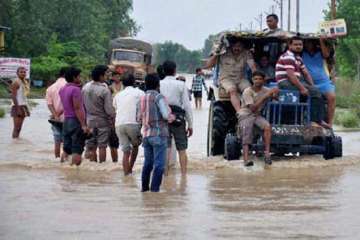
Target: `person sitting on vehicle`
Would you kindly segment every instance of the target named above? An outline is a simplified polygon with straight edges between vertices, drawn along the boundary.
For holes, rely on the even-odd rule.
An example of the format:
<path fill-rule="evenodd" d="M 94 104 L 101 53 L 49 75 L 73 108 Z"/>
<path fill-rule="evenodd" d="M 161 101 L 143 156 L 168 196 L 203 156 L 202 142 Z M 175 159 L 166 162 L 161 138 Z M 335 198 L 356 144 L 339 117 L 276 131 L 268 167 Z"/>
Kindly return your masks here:
<path fill-rule="evenodd" d="M 281 55 L 276 65 L 276 80 L 280 89 L 299 90 L 302 98 L 309 96 L 311 99 L 311 109 L 310 118 L 315 126 L 321 125 L 328 128 L 329 126 L 327 123 L 323 121 L 324 111 L 324 104 L 322 96 L 320 92 L 314 85 L 313 80 L 311 76 L 306 68 L 300 55 L 303 49 L 303 41 L 300 37 L 296 36 L 291 38 L 289 42 L 288 49 L 285 53 Z M 305 78 L 306 82 L 302 80 L 302 74 Z"/>
<path fill-rule="evenodd" d="M 242 96 L 242 102 L 241 109 L 239 113 L 239 123 L 243 147 L 244 165 L 247 166 L 252 166 L 253 162 L 249 159 L 248 155 L 249 149 L 249 145 L 253 143 L 253 136 L 254 126 L 259 128 L 264 132 L 263 137 L 265 145 L 265 156 L 264 158 L 265 164 L 270 165 L 272 164 L 270 153 L 271 133 L 271 127 L 269 123 L 265 118 L 261 116 L 261 111 L 265 104 L 267 100 L 277 94 L 278 94 L 279 90 L 278 88 L 274 88 L 270 89 L 263 86 L 266 84 L 265 75 L 262 71 L 255 71 L 252 78 L 254 85 L 245 89 Z"/>
<path fill-rule="evenodd" d="M 280 28 L 278 26 L 279 19 L 277 15 L 275 14 L 270 14 L 266 17 L 266 21 L 268 28 L 264 29 L 263 32 L 267 35 L 274 36 L 278 36 L 282 34 L 283 30 Z"/>
<path fill-rule="evenodd" d="M 329 48 L 325 44 L 325 39 L 320 38 L 320 46 L 318 46 L 316 40 L 309 40 L 305 41 L 305 49 L 302 55 L 303 60 L 305 65 L 313 79 L 316 87 L 326 98 L 328 107 L 327 110 L 327 122 L 332 128 L 335 111 L 335 100 L 336 102 L 334 79 L 332 81 L 330 78 L 328 69 L 325 61 L 330 57 L 330 52 Z"/>
<path fill-rule="evenodd" d="M 245 89 L 251 85 L 248 79 L 246 79 L 246 70 L 247 64 L 250 68 L 253 73 L 256 69 L 255 63 L 252 55 L 250 51 L 245 49 L 243 44 L 238 38 L 236 41 L 232 42 L 230 48 L 223 54 L 214 54 L 209 60 L 204 68 L 207 69 L 211 68 L 219 64 L 219 82 L 222 87 L 228 92 L 230 96 L 230 100 L 238 116 L 241 107 L 240 98 L 241 94 Z"/>
<path fill-rule="evenodd" d="M 274 82 L 275 80 L 275 68 L 270 64 L 268 56 L 264 55 L 262 56 L 261 57 L 259 63 L 257 67 L 258 70 L 263 72 L 265 75 L 266 84 L 267 83 Z"/>

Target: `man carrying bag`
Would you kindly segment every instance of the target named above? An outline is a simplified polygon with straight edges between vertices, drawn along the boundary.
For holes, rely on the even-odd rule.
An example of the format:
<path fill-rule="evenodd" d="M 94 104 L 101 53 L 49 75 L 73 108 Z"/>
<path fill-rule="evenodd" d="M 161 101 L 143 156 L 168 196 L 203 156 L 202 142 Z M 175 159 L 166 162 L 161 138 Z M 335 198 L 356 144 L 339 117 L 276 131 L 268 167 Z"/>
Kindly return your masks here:
<path fill-rule="evenodd" d="M 168 102 L 172 110 L 173 114 L 176 114 L 176 119 L 173 123 L 169 125 L 169 133 L 170 135 L 168 144 L 168 150 L 171 146 L 171 140 L 174 136 L 176 148 L 179 155 L 181 171 L 182 175 L 186 175 L 187 167 L 187 155 L 186 150 L 188 146 L 188 137 L 192 136 L 193 130 L 193 118 L 191 106 L 189 99 L 188 92 L 185 83 L 181 81 L 176 80 L 175 76 L 176 74 L 176 64 L 171 61 L 165 61 L 163 65 L 163 69 L 166 76 L 160 83 L 160 92 L 164 95 Z"/>

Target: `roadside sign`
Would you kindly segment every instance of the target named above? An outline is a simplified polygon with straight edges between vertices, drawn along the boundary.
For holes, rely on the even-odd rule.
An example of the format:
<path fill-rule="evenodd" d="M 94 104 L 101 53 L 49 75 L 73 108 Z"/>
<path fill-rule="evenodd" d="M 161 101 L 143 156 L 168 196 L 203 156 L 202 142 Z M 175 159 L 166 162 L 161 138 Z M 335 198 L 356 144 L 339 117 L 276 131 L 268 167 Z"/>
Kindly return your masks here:
<path fill-rule="evenodd" d="M 0 78 L 14 78 L 18 75 L 16 73 L 19 66 L 25 67 L 26 71 L 26 78 L 29 79 L 30 77 L 30 59 L 24 58 L 4 58 L 0 57 Z"/>
<path fill-rule="evenodd" d="M 333 37 L 344 36 L 347 34 L 347 30 L 346 23 L 344 19 L 334 19 L 336 20 L 326 21 L 320 22 L 319 27 L 319 33 L 328 37 Z"/>

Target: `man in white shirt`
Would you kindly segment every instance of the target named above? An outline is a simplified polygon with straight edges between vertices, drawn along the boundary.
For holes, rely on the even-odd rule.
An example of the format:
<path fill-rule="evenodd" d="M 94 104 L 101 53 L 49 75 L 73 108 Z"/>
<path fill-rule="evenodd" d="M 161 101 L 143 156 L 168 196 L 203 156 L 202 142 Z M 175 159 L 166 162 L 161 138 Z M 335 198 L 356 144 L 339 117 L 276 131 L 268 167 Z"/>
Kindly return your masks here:
<path fill-rule="evenodd" d="M 138 153 L 138 148 L 141 143 L 141 126 L 136 120 L 136 111 L 137 105 L 141 98 L 145 93 L 139 89 L 134 87 L 135 81 L 135 77 L 131 74 L 125 73 L 122 77 L 122 83 L 125 89 L 116 94 L 113 100 L 113 105 L 116 111 L 115 125 L 116 131 L 123 153 L 123 162 L 122 160 L 124 175 L 128 175 L 132 173 L 132 170 L 136 160 Z"/>
<path fill-rule="evenodd" d="M 165 61 L 163 65 L 164 73 L 166 77 L 160 82 L 160 91 L 165 97 L 172 110 L 172 113 L 176 115 L 177 120 L 169 125 L 169 131 L 170 135 L 168 144 L 170 149 L 172 136 L 173 138 L 174 136 L 176 148 L 179 154 L 180 163 L 181 171 L 182 175 L 186 175 L 187 167 L 187 157 L 186 150 L 188 146 L 188 137 L 192 136 L 193 130 L 193 116 L 190 102 L 189 100 L 188 91 L 184 82 L 176 80 L 176 64 L 171 61 Z"/>

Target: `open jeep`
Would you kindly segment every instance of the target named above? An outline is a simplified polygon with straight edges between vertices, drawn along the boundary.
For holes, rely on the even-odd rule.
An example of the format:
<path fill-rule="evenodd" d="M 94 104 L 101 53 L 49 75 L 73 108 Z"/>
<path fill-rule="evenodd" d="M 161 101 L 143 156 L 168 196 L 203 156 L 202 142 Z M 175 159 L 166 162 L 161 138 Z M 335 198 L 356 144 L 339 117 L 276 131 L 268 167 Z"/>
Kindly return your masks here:
<path fill-rule="evenodd" d="M 310 124 L 310 98 L 304 102 L 300 102 L 300 95 L 299 91 L 281 90 L 277 100 L 268 101 L 262 112 L 263 116 L 270 123 L 272 127 L 271 152 L 277 156 L 283 156 L 286 154 L 322 154 L 325 159 L 331 159 L 342 156 L 342 141 L 341 137 L 335 135 L 332 129 L 328 129 Z M 224 88 L 214 80 L 214 85 L 210 88 L 211 102 L 209 113 L 207 148 L 208 156 L 223 155 L 228 160 L 236 160 L 241 156 L 242 144 L 238 134 L 237 119 L 234 109 Z M 230 38 L 239 38 L 247 48 L 252 50 L 256 62 L 262 55 L 267 54 L 274 65 L 278 58 L 286 49 L 286 44 L 288 39 L 294 35 L 291 33 L 285 33 L 280 36 L 266 36 L 261 33 L 228 32 L 222 35 L 217 45 L 218 51 L 225 51 L 229 46 Z M 250 147 L 251 151 L 259 154 L 263 154 L 264 144 L 261 135 L 255 133 L 253 143 Z M 302 35 L 303 39 L 319 39 L 318 35 Z M 215 79 L 218 74 L 218 64 L 215 68 Z M 276 83 L 271 83 L 268 87 L 276 86 Z M 251 80 L 251 74 L 248 79 Z"/>

